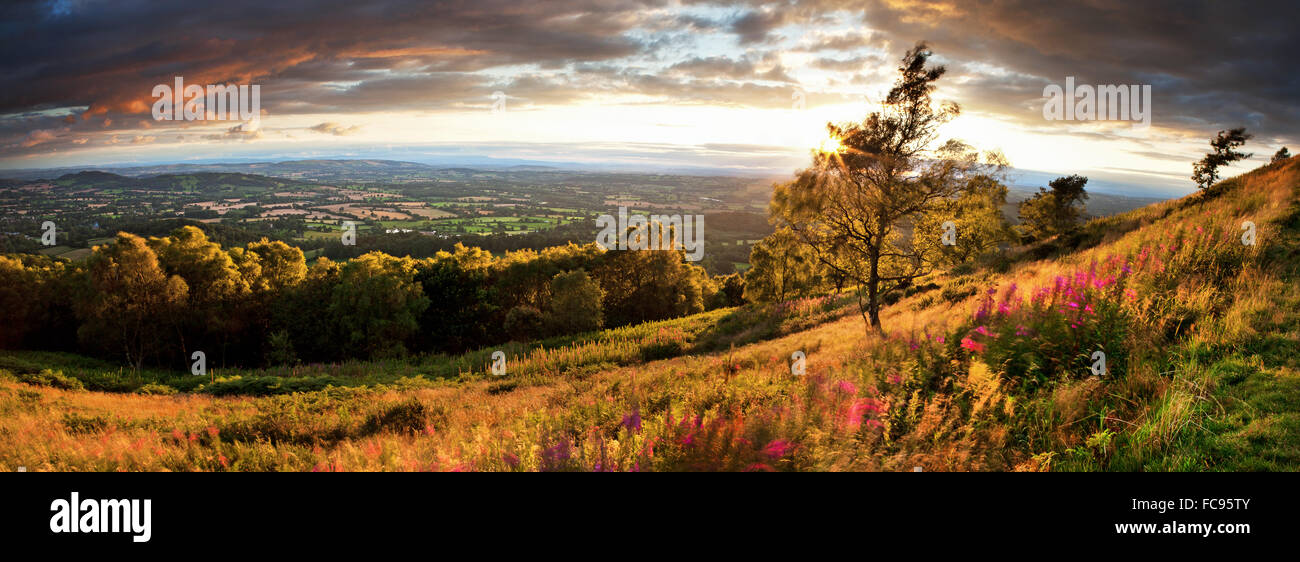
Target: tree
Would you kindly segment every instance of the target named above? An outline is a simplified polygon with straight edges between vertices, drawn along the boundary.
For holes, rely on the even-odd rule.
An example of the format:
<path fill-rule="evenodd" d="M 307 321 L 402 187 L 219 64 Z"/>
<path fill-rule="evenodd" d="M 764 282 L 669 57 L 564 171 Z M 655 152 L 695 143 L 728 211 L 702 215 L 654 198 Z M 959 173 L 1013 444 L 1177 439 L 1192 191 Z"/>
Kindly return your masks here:
<path fill-rule="evenodd" d="M 420 314 L 429 306 L 429 299 L 424 296 L 421 284 L 415 281 L 415 262 L 408 258 L 397 258 L 378 252 L 371 252 L 348 262 L 340 268 L 338 285 L 334 287 L 329 309 L 339 329 L 346 335 L 340 343 L 354 356 L 382 357 L 399 356 L 406 352 L 408 343 L 418 331 Z"/>
<path fill-rule="evenodd" d="M 1286 146 L 1278 150 L 1272 158 L 1270 163 L 1276 163 L 1290 158 L 1291 156 Z"/>
<path fill-rule="evenodd" d="M 1049 182 L 1049 189 L 1039 188 L 1039 192 L 1019 204 L 1018 212 L 1021 223 L 1020 227 L 1025 236 L 1032 240 L 1040 240 L 1069 231 L 1079 224 L 1085 216 L 1086 207 L 1083 202 L 1088 198 L 1085 188 L 1088 178 L 1077 175 L 1055 178 Z"/>
<path fill-rule="evenodd" d="M 934 211 L 923 215 L 916 230 L 923 232 L 944 232 L 944 223 L 951 222 L 953 236 L 952 245 L 945 244 L 941 236 L 922 236 L 918 240 L 928 252 L 927 258 L 939 264 L 952 266 L 968 263 L 979 257 L 999 250 L 1003 244 L 1013 240 L 1014 232 L 1002 209 L 1006 202 L 1008 190 L 1005 184 L 997 178 L 980 176 L 972 179 L 956 200 L 947 205 L 937 205 Z"/>
<path fill-rule="evenodd" d="M 807 296 L 819 288 L 823 283 L 822 271 L 824 267 L 818 260 L 814 251 L 806 245 L 788 228 L 782 228 L 760 241 L 752 250 L 749 258 L 751 266 L 745 275 L 743 292 L 745 300 L 752 302 L 782 302 L 789 299 Z"/>
<path fill-rule="evenodd" d="M 29 269 L 16 257 L 0 255 L 0 348 L 21 348 L 28 332 L 32 330 L 34 313 L 41 303 L 38 299 L 38 285 L 35 273 Z"/>
<path fill-rule="evenodd" d="M 301 249 L 289 245 L 281 241 L 272 241 L 265 238 L 247 245 L 247 252 L 257 255 L 260 266 L 261 278 L 258 284 L 259 288 L 276 292 L 282 291 L 299 283 L 306 277 L 307 271 L 304 254 Z"/>
<path fill-rule="evenodd" d="M 166 320 L 190 312 L 182 309 L 187 299 L 188 289 L 186 282 L 178 275 L 167 275 L 163 270 L 155 253 L 141 237 L 121 232 L 114 244 L 96 247 L 89 262 L 90 293 L 80 308 L 82 323 L 78 337 L 89 346 L 100 346 L 114 353 L 120 351 L 127 363 L 139 369 L 147 357 L 164 347 L 164 336 L 167 332 Z"/>
<path fill-rule="evenodd" d="M 1213 151 L 1194 164 L 1194 173 L 1191 177 L 1201 190 L 1206 190 L 1219 180 L 1218 169 L 1222 166 L 1251 157 L 1252 154 L 1239 152 L 1233 149 L 1243 146 L 1253 135 L 1246 134 L 1243 126 L 1226 131 L 1219 131 L 1217 137 L 1209 141 Z"/>
<path fill-rule="evenodd" d="M 704 269 L 685 262 L 685 251 L 679 249 L 641 250 L 605 250 L 591 273 L 605 292 L 604 313 L 607 326 L 620 326 L 639 322 L 659 320 L 702 312 L 707 298 L 715 291 Z"/>
<path fill-rule="evenodd" d="M 743 305 L 745 301 L 744 295 L 746 290 L 746 280 L 745 276 L 738 273 L 730 273 L 717 279 L 719 285 L 719 289 L 712 300 L 710 308 L 734 307 Z"/>
<path fill-rule="evenodd" d="M 334 360 L 345 358 L 344 349 L 338 342 L 347 334 L 327 311 L 339 282 L 341 266 L 328 258 L 321 257 L 314 262 L 301 282 L 279 294 L 271 303 L 269 334 L 283 332 L 288 334 L 288 345 L 293 348 L 297 357 L 307 361 Z M 272 363 L 281 358 L 272 344 L 266 350 L 264 358 Z M 312 311 L 309 315 L 302 311 Z"/>
<path fill-rule="evenodd" d="M 167 237 L 150 239 L 149 244 L 156 253 L 159 263 L 168 274 L 181 276 L 190 288 L 189 296 L 192 304 L 202 306 L 209 305 L 248 291 L 248 285 L 230 255 L 218 244 L 209 240 L 203 231 L 193 226 L 184 226 L 175 230 Z"/>
<path fill-rule="evenodd" d="M 517 341 L 526 342 L 540 336 L 546 321 L 545 315 L 535 307 L 527 305 L 521 305 L 513 308 L 508 312 L 503 323 L 503 328 L 507 335 Z"/>
<path fill-rule="evenodd" d="M 431 302 L 422 314 L 420 322 L 420 349 L 458 352 L 488 344 L 490 331 L 487 319 L 494 317 L 497 310 L 491 303 L 491 287 L 486 271 L 492 255 L 486 253 L 487 262 L 477 255 L 470 256 L 470 249 L 458 244 L 457 253 L 440 252 L 436 258 L 425 260 L 418 266 L 415 279 L 421 286 L 425 295 Z"/>
<path fill-rule="evenodd" d="M 598 283 L 589 276 L 586 271 L 580 269 L 570 272 L 557 274 L 550 282 L 551 296 L 551 313 L 550 322 L 551 332 L 555 334 L 567 334 L 585 332 L 600 329 L 603 325 L 603 301 L 605 293 Z"/>
<path fill-rule="evenodd" d="M 828 124 L 828 133 L 839 143 L 836 149 L 814 153 L 812 166 L 800 172 L 792 182 L 776 186 L 771 206 L 774 217 L 814 252 L 820 263 L 856 286 L 860 312 L 871 328 L 883 333 L 880 318 L 881 307 L 891 293 L 904 290 L 916 278 L 930 272 L 933 266 L 922 247 L 913 243 L 916 236 L 939 236 L 940 232 L 923 232 L 916 230 L 921 217 L 948 207 L 976 181 L 985 181 L 1003 168 L 999 162 L 981 163 L 965 144 L 951 140 L 934 150 L 938 127 L 958 115 L 959 107 L 950 103 L 934 109 L 931 94 L 945 68 L 925 66 L 932 53 L 923 42 L 904 55 L 897 80 L 881 107 L 860 123 Z"/>
<path fill-rule="evenodd" d="M 238 345 L 231 346 L 232 341 L 243 331 L 249 310 L 242 300 L 250 291 L 245 272 L 256 276 L 259 269 L 255 263 L 245 260 L 243 264 L 248 271 L 244 271 L 218 243 L 209 240 L 204 232 L 196 227 L 187 225 L 176 229 L 168 236 L 160 238 L 150 238 L 148 244 L 156 253 L 159 264 L 167 275 L 176 275 L 184 279 L 189 290 L 186 314 L 176 317 L 173 322 L 178 335 L 179 351 L 174 357 L 186 363 L 192 350 L 204 350 L 210 359 L 224 363 L 227 348 L 240 349 Z"/>

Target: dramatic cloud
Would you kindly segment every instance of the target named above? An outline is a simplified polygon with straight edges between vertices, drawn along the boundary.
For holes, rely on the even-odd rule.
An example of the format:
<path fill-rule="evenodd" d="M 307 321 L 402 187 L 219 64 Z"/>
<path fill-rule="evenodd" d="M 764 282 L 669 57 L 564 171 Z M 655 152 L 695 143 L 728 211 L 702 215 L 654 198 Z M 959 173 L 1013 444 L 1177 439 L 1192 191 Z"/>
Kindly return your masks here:
<path fill-rule="evenodd" d="M 877 96 L 887 88 L 900 55 L 919 40 L 927 40 L 949 71 L 938 96 L 960 102 L 965 111 L 1042 133 L 1098 142 L 1127 142 L 1126 154 L 1160 163 L 1167 152 L 1116 128 L 1072 129 L 1042 120 L 1043 87 L 1073 76 L 1081 84 L 1152 84 L 1155 130 L 1166 138 L 1204 139 L 1218 129 L 1246 125 L 1262 143 L 1295 141 L 1300 125 L 1300 82 L 1294 57 L 1300 48 L 1296 2 L 1243 3 L 1103 0 L 1075 3 L 1005 0 L 980 2 L 903 0 L 787 1 L 558 0 L 545 2 L 495 0 L 358 2 L 351 0 L 294 1 L 228 0 L 215 5 L 122 0 L 113 2 L 15 2 L 0 7 L 0 162 L 61 151 L 86 151 L 118 144 L 286 140 L 330 142 L 329 136 L 389 135 L 377 115 L 488 112 L 494 91 L 505 92 L 511 110 L 623 107 L 632 116 L 645 107 L 785 111 L 797 90 L 810 108 Z M 181 75 L 188 84 L 260 84 L 262 123 L 152 121 L 153 88 Z"/>

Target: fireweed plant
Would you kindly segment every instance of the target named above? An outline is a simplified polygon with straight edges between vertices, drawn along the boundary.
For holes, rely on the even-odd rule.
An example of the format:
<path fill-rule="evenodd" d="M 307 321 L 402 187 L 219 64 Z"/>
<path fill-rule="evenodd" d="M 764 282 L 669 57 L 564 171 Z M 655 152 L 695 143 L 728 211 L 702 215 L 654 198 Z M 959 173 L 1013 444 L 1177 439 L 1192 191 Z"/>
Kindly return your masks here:
<path fill-rule="evenodd" d="M 1009 378 L 1027 385 L 1039 385 L 1060 377 L 1073 378 L 1091 376 L 1092 352 L 1099 351 L 1106 353 L 1107 376 L 1123 378 L 1132 347 L 1129 335 L 1135 327 L 1170 340 L 1185 332 L 1196 319 L 1190 308 L 1179 303 L 1180 282 L 1190 278 L 1206 281 L 1210 290 L 1233 278 L 1253 254 L 1251 248 L 1240 243 L 1238 233 L 1206 220 L 1184 229 L 1169 232 L 1162 241 L 1146 241 L 1135 254 L 1111 254 L 1067 275 L 1056 275 L 1049 285 L 1023 290 L 1014 283 L 988 289 L 980 299 L 969 323 L 959 330 L 959 347 Z M 1212 290 L 1198 297 L 1210 301 L 1211 307 L 1226 303 L 1226 297 Z"/>

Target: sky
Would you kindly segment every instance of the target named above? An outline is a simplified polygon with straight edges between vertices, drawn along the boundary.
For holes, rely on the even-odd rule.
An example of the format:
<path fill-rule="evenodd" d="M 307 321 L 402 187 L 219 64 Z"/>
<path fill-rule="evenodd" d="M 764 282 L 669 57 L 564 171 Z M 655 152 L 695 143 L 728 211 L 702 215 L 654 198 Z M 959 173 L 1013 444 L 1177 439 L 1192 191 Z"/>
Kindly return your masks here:
<path fill-rule="evenodd" d="M 1063 174 L 1080 173 L 1129 187 L 1134 195 L 1176 195 L 1192 191 L 1191 166 L 1217 131 L 1243 125 L 1255 136 L 1245 148 L 1255 156 L 1227 170 L 1229 175 L 1260 165 L 1284 144 L 1300 150 L 1300 70 L 1297 2 L 1053 2 L 994 0 L 979 2 L 866 1 L 742 2 L 597 0 L 507 1 L 257 1 L 187 2 L 61 0 L 9 3 L 0 8 L 0 173 L 2 169 L 345 157 L 439 160 L 454 155 L 641 168 L 706 168 L 741 174 L 785 175 L 809 164 L 809 152 L 826 140 L 826 122 L 859 121 L 880 106 L 906 50 L 925 40 L 947 72 L 937 84 L 935 99 L 959 104 L 962 113 L 940 132 L 981 149 L 1002 151 L 1015 168 Z M 1045 86 L 1064 86 L 1067 76 L 1080 85 L 1151 85 L 1150 126 L 1130 121 L 1051 120 L 1044 118 Z M 172 85 L 178 76 L 188 84 L 258 85 L 261 105 L 256 119 L 157 120 L 153 113 L 155 85 Z"/>

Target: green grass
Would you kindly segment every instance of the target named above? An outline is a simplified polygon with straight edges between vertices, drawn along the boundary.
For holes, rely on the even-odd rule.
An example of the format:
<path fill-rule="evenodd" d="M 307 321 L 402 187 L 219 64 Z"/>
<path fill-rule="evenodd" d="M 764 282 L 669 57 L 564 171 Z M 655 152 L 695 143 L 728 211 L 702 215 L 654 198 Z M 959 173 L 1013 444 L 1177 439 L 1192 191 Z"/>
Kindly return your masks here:
<path fill-rule="evenodd" d="M 848 298 L 818 300 L 816 305 L 782 310 L 768 304 L 719 309 L 685 317 L 523 343 L 510 342 L 457 355 L 433 354 L 390 360 L 250 368 L 223 368 L 209 363 L 208 376 L 195 376 L 187 371 L 147 368 L 138 371 L 109 362 L 70 353 L 34 351 L 0 351 L 0 370 L 20 375 L 34 375 L 47 370 L 79 381 L 88 390 L 112 392 L 138 392 L 150 385 L 160 385 L 182 392 L 197 392 L 215 395 L 269 395 L 316 391 L 332 387 L 374 387 L 423 388 L 492 379 L 489 368 L 493 351 L 505 351 L 511 384 L 518 386 L 546 384 L 567 373 L 629 365 L 694 353 L 705 353 L 773 338 L 835 319 L 848 313 Z"/>

